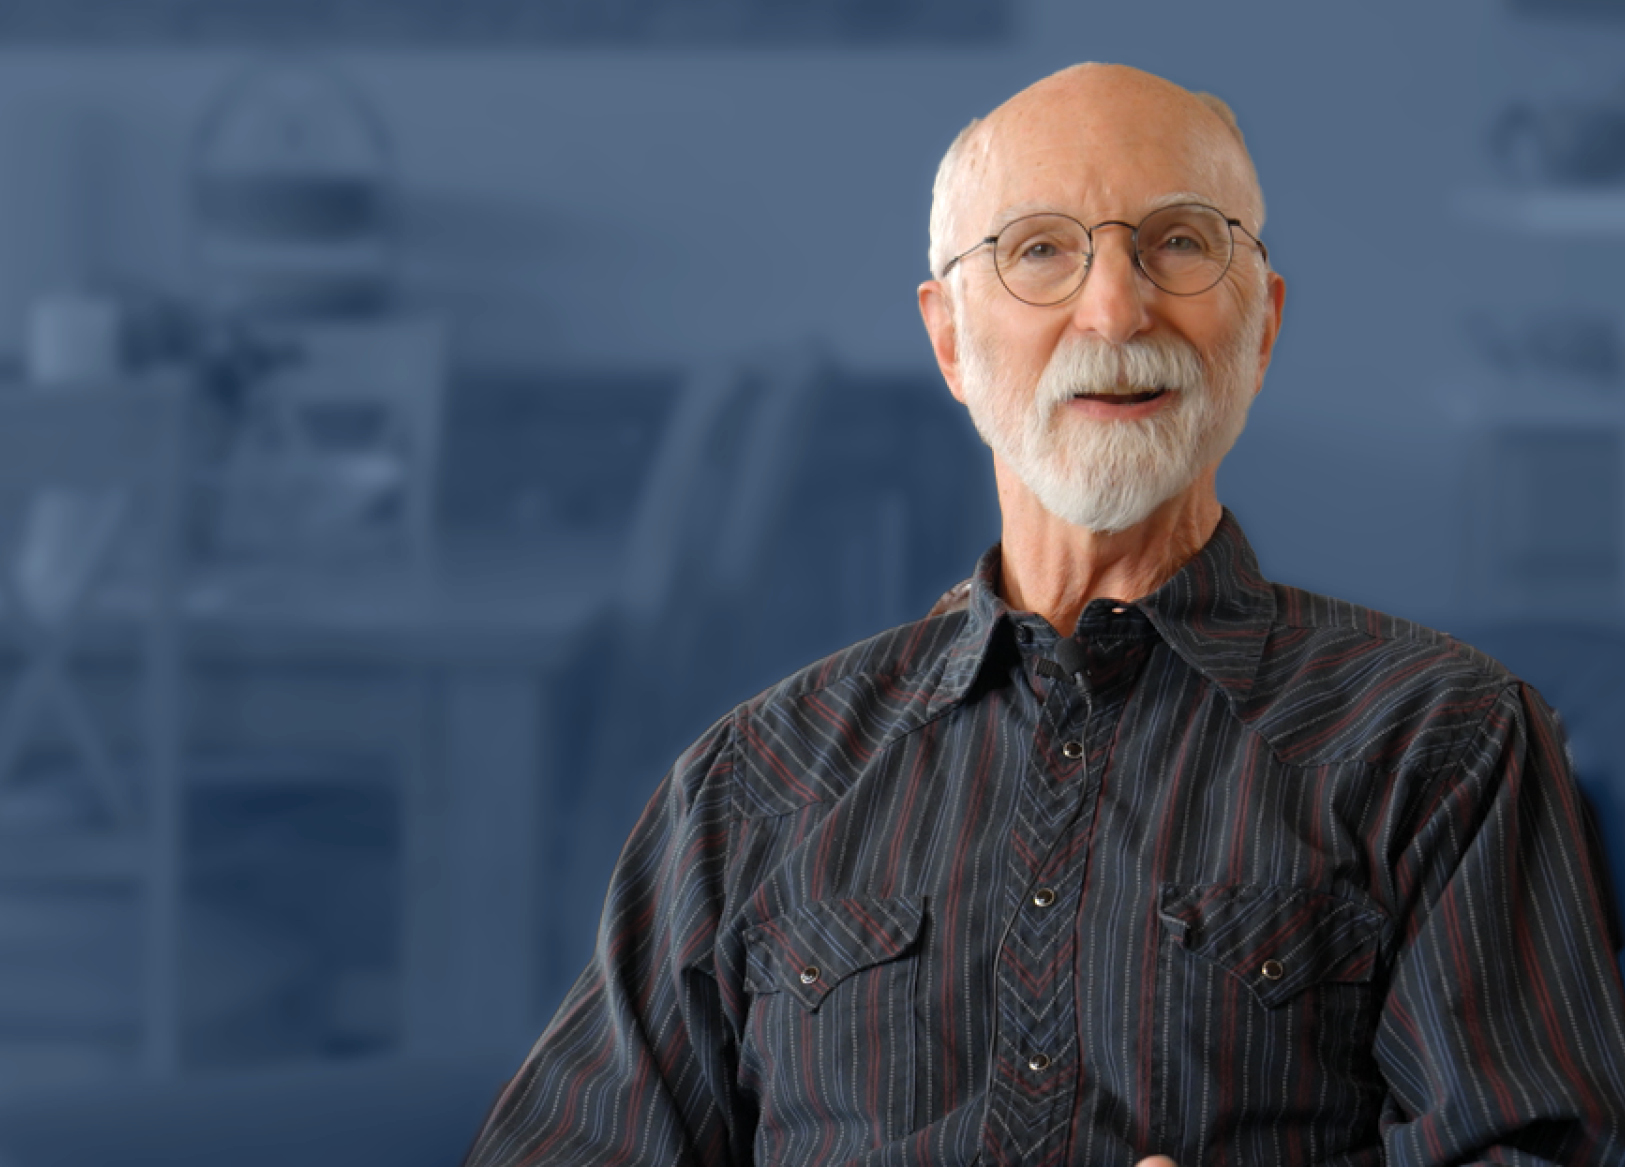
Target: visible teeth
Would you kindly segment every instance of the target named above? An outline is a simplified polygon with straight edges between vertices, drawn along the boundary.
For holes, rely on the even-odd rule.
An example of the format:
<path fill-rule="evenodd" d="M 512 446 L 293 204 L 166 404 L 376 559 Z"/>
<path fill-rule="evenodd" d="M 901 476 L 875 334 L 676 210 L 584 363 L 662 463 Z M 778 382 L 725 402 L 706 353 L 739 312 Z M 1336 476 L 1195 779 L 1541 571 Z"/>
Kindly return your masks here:
<path fill-rule="evenodd" d="M 1081 392 L 1074 396 L 1080 399 L 1114 399 L 1124 403 L 1137 403 L 1155 398 L 1167 391 L 1163 388 L 1159 387 L 1152 389 L 1117 389 L 1101 392 Z"/>

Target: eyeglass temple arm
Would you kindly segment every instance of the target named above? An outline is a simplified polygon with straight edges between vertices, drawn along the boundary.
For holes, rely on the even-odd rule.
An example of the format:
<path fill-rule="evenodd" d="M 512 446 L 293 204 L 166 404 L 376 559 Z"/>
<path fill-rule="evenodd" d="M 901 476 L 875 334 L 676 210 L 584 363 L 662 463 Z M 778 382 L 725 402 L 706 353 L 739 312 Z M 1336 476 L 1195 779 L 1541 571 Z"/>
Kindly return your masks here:
<path fill-rule="evenodd" d="M 1227 222 L 1231 227 L 1238 228 L 1252 240 L 1259 249 L 1266 264 L 1270 261 L 1267 247 L 1262 240 L 1245 227 L 1240 220 L 1228 217 Z"/>
<path fill-rule="evenodd" d="M 950 259 L 944 266 L 941 272 L 934 277 L 939 280 L 945 279 L 949 272 L 964 258 L 981 247 L 997 243 L 998 235 L 992 235 L 984 238 L 976 244 Z"/>

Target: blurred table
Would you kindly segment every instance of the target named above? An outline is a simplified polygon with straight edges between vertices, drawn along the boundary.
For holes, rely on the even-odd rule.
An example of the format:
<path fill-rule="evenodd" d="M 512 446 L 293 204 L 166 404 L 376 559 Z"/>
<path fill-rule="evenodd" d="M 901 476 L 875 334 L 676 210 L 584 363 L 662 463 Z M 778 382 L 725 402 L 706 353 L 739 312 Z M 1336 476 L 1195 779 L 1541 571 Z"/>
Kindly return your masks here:
<path fill-rule="evenodd" d="M 549 987 L 542 983 L 548 796 L 558 766 L 558 701 L 587 638 L 607 615 L 618 566 L 619 539 L 564 534 L 520 545 L 451 539 L 427 575 L 366 562 L 297 567 L 216 564 L 193 573 L 183 600 L 185 656 L 193 723 L 209 727 L 230 717 L 234 732 L 275 745 L 292 736 L 338 741 L 402 735 L 407 768 L 401 790 L 405 814 L 404 1015 L 406 1049 L 440 1054 L 529 1041 L 540 1030 Z"/>
<path fill-rule="evenodd" d="M 517 544 L 488 539 L 447 541 L 428 574 L 416 574 L 391 563 L 263 564 L 213 563 L 191 571 L 183 602 L 190 651 L 206 654 L 222 650 L 268 657 L 340 651 L 349 656 L 407 662 L 546 662 L 568 645 L 572 636 L 605 611 L 613 589 L 621 542 L 618 534 L 562 533 Z"/>

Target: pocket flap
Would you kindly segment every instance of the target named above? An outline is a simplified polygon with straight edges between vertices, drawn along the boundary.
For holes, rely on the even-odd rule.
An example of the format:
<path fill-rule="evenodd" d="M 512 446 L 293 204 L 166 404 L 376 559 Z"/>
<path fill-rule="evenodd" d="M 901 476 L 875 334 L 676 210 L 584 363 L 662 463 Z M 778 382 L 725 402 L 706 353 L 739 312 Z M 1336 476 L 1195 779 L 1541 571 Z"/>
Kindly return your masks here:
<path fill-rule="evenodd" d="M 1266 1007 L 1278 1006 L 1312 984 L 1324 982 L 1365 983 L 1373 979 L 1387 916 L 1371 903 L 1307 889 L 1275 886 L 1169 886 L 1162 888 L 1160 918 L 1188 951 L 1216 963 L 1241 980 Z"/>
<path fill-rule="evenodd" d="M 790 992 L 808 1011 L 815 1011 L 835 986 L 856 971 L 902 956 L 918 938 L 924 918 L 924 897 L 854 898 L 814 902 L 750 928 L 745 935 L 748 958 L 745 987 L 753 993 Z"/>

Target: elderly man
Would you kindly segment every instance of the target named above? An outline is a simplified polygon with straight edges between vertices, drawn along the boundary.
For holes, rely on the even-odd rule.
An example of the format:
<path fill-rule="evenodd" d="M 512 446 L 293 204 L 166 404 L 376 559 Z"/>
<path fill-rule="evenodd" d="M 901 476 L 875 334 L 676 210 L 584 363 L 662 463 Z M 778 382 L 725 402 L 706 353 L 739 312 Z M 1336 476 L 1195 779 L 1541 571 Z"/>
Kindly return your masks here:
<path fill-rule="evenodd" d="M 1003 539 L 929 617 L 832 656 L 732 711 L 679 759 L 638 826 L 612 880 L 596 957 L 491 1114 L 470 1161 L 483 1164 L 1128 1164 L 1153 1153 L 1193 1165 L 1625 1163 L 1625 1005 L 1560 733 L 1541 698 L 1475 650 L 1407 622 L 1265 581 L 1236 522 L 1216 501 L 1214 472 L 1241 429 L 1278 335 L 1285 288 L 1261 240 L 1263 201 L 1239 131 L 1224 104 L 1131 69 L 1087 64 L 1042 80 L 960 134 L 941 165 L 932 215 L 931 270 L 918 298 L 940 370 L 994 452 Z"/>

